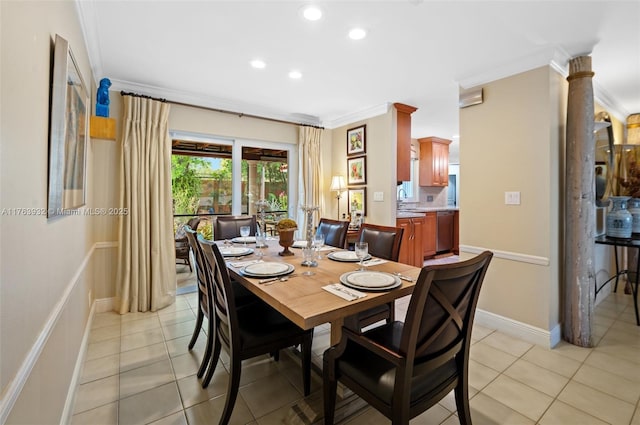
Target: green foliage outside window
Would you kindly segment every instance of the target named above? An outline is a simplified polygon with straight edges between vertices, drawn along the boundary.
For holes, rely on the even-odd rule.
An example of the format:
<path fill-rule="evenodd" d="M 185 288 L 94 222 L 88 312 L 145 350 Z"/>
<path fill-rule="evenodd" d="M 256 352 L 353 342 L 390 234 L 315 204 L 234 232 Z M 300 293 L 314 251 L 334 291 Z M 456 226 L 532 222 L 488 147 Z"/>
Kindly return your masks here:
<path fill-rule="evenodd" d="M 203 170 L 209 168 L 208 163 L 199 157 L 179 155 L 172 155 L 172 189 L 174 214 L 193 214 L 197 213 L 198 203 L 199 205 L 201 179 L 199 177 Z"/>

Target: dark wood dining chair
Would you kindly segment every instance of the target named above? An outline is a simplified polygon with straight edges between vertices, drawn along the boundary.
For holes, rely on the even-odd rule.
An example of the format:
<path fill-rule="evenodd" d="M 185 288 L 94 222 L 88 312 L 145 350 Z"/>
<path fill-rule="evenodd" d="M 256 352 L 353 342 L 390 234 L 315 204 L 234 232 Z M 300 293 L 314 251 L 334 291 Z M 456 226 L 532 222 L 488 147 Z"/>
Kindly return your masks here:
<path fill-rule="evenodd" d="M 186 224 L 181 226 L 176 233 L 175 240 L 175 249 L 176 261 L 181 261 L 183 265 L 188 265 L 190 272 L 193 271 L 191 263 L 190 254 L 190 246 L 185 234 L 185 229 L 188 225 L 191 229 L 196 230 L 201 220 L 199 217 L 192 217 Z"/>
<path fill-rule="evenodd" d="M 476 257 L 463 262 L 423 267 L 413 292 L 404 323 L 395 321 L 362 333 L 343 328 L 342 338 L 339 344 L 325 351 L 323 359 L 323 380 L 325 425 L 333 425 L 337 383 L 341 382 L 397 425 L 407 425 L 410 419 L 425 411 L 444 398 L 453 389 L 460 424 L 471 425 L 468 391 L 468 366 L 473 322 L 481 286 L 493 254 L 486 251 Z"/>
<path fill-rule="evenodd" d="M 237 396 L 241 374 L 242 361 L 264 354 L 271 354 L 281 349 L 301 344 L 302 358 L 302 368 L 304 395 L 310 395 L 311 349 L 314 329 L 303 330 L 264 302 L 257 303 L 237 308 L 234 297 L 234 291 L 225 262 L 216 244 L 201 239 L 199 242 L 205 257 L 214 292 L 213 297 L 214 329 L 213 353 L 202 386 L 207 387 L 216 368 L 221 350 L 225 350 L 229 356 L 230 375 L 226 400 L 220 423 L 225 425 L 229 422 Z"/>
<path fill-rule="evenodd" d="M 240 233 L 240 227 L 245 226 L 250 226 L 250 235 L 255 236 L 257 223 L 255 215 L 249 216 L 240 216 L 224 215 L 222 216 L 217 216 L 216 219 L 213 236 L 215 240 L 221 240 L 230 239 L 241 236 Z"/>
<path fill-rule="evenodd" d="M 213 296 L 213 287 L 207 269 L 207 264 L 199 241 L 204 241 L 204 237 L 200 234 L 192 230 L 189 226 L 185 226 L 185 230 L 188 241 L 194 253 L 198 292 L 198 303 L 199 307 L 192 337 L 188 345 L 188 349 L 192 350 L 200 334 L 204 318 L 207 317 L 207 339 L 205 351 L 197 374 L 198 378 L 202 377 L 209 362 L 213 345 L 213 320 L 209 320 L 214 316 L 211 313 L 212 305 L 210 301 Z M 239 307 L 245 306 L 255 302 L 261 302 L 257 296 L 256 296 L 237 282 L 232 281 L 232 285 L 234 289 L 235 305 Z"/>
<path fill-rule="evenodd" d="M 371 256 L 393 261 L 398 261 L 402 239 L 404 229 L 398 227 L 377 225 L 367 223 L 363 223 L 360 227 L 356 241 L 368 242 L 368 251 Z M 395 315 L 395 306 L 393 300 L 389 303 L 374 307 L 358 314 L 358 325 L 360 329 L 364 328 L 385 319 L 387 323 L 394 321 Z"/>
<path fill-rule="evenodd" d="M 209 362 L 213 346 L 213 323 L 211 311 L 212 287 L 209 276 L 206 272 L 206 266 L 203 252 L 198 241 L 198 237 L 203 237 L 188 226 L 185 226 L 186 237 L 190 246 L 194 253 L 198 293 L 198 310 L 194 330 L 187 349 L 192 350 L 200 334 L 204 318 L 207 318 L 207 329 L 206 333 L 207 337 L 205 352 L 201 361 L 200 367 L 197 373 L 198 379 L 203 376 Z"/>
<path fill-rule="evenodd" d="M 325 245 L 341 248 L 345 248 L 349 222 L 345 221 L 334 220 L 326 218 L 320 218 L 316 233 L 317 234 L 323 234 L 325 237 Z"/>

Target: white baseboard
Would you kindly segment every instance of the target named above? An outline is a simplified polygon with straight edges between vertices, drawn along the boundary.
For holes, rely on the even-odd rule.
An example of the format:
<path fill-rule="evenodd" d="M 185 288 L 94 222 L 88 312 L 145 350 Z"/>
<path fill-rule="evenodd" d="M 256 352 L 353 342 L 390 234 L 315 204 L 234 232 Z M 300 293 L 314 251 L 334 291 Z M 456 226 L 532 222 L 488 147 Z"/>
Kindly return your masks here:
<path fill-rule="evenodd" d="M 96 310 L 96 302 L 94 301 L 92 305 L 84 332 L 82 341 L 79 349 L 79 353 L 77 358 L 68 391 L 60 422 L 61 425 L 70 424 L 73 413 L 73 410 L 75 402 L 75 396 L 77 392 L 77 388 L 81 378 L 87 349 L 88 342 L 93 320 Z"/>
<path fill-rule="evenodd" d="M 531 343 L 545 347 L 552 348 L 560 342 L 561 335 L 560 328 L 560 324 L 556 324 L 553 329 L 549 331 L 520 322 L 489 312 L 477 308 L 474 323 L 481 325 L 488 328 L 497 330 L 504 333 Z"/>
<path fill-rule="evenodd" d="M 115 298 L 113 297 L 111 298 L 96 299 L 95 302 L 96 306 L 95 313 L 101 313 L 113 311 L 114 309 Z"/>

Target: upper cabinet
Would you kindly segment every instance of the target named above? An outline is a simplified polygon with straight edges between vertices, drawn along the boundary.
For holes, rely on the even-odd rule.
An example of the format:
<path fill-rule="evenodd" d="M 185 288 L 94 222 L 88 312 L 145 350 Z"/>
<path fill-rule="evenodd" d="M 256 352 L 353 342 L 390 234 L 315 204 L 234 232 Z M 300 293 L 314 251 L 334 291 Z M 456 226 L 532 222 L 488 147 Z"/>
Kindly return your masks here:
<path fill-rule="evenodd" d="M 399 103 L 393 103 L 397 111 L 397 182 L 407 181 L 411 180 L 410 170 L 411 152 L 411 114 L 417 110 L 415 107 Z"/>
<path fill-rule="evenodd" d="M 443 187 L 448 185 L 449 145 L 452 141 L 436 137 L 427 137 L 418 139 L 420 143 L 419 186 L 430 186 Z"/>

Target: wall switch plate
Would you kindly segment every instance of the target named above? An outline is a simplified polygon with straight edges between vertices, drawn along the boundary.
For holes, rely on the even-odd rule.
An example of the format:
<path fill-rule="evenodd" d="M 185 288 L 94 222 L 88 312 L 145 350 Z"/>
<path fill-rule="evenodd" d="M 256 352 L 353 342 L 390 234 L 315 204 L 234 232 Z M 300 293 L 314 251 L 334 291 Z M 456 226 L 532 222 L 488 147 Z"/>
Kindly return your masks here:
<path fill-rule="evenodd" d="M 508 205 L 520 205 L 520 192 L 505 192 L 505 204 Z"/>
<path fill-rule="evenodd" d="M 383 192 L 374 192 L 374 195 L 373 200 L 376 201 L 380 202 L 384 200 Z"/>

